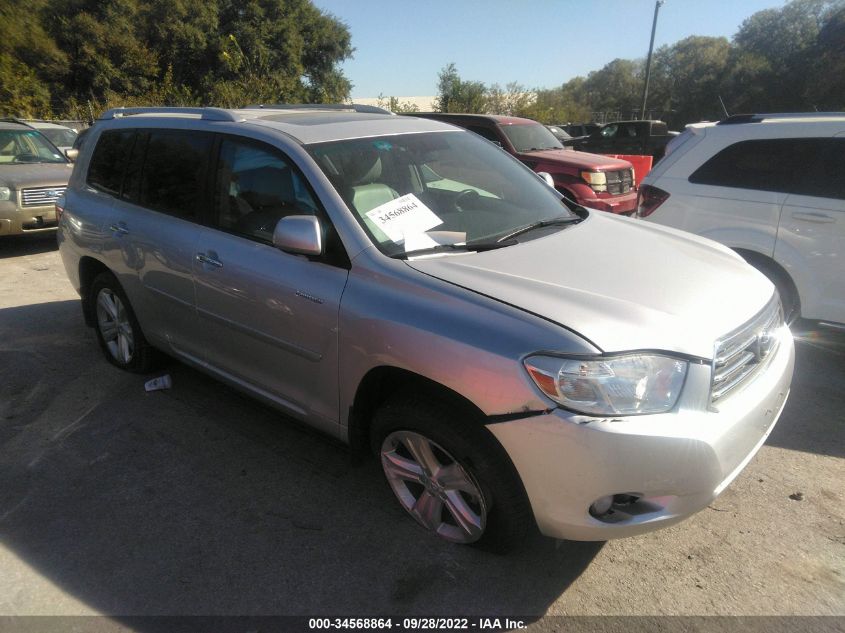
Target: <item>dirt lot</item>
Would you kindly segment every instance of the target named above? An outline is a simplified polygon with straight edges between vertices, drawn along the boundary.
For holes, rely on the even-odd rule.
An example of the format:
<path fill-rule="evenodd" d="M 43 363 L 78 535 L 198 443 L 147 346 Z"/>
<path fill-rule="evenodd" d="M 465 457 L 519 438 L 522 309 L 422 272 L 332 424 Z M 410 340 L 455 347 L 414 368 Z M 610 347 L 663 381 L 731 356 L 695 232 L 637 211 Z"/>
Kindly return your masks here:
<path fill-rule="evenodd" d="M 487 615 L 598 614 L 845 615 L 845 335 L 801 330 L 793 392 L 780 422 L 759 454 L 715 505 L 682 524 L 660 532 L 601 545 L 536 539 L 521 553 L 504 558 L 441 543 L 425 535 L 396 505 L 374 462 L 352 460 L 346 450 L 178 363 L 171 364 L 172 390 L 146 394 L 143 377 L 117 371 L 102 359 L 92 331 L 84 326 L 77 296 L 69 285 L 52 237 L 0 242 L 0 615 L 65 614 L 172 614 Z"/>

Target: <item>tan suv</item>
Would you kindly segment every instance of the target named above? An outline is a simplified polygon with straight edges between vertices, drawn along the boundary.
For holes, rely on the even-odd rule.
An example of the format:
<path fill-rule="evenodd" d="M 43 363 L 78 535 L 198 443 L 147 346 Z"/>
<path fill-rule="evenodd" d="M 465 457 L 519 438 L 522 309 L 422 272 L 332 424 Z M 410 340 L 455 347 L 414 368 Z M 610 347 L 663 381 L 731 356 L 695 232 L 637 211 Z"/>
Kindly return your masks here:
<path fill-rule="evenodd" d="M 6 119 L 0 121 L 0 236 L 56 230 L 55 200 L 64 193 L 71 173 L 72 164 L 51 142 L 34 128 L 19 121 Z"/>

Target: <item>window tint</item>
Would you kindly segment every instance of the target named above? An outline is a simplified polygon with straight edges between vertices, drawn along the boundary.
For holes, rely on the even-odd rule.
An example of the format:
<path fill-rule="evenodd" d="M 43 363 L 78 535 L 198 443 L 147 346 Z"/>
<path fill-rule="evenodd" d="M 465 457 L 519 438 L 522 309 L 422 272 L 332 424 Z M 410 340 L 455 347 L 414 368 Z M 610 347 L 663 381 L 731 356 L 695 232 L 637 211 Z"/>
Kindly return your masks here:
<path fill-rule="evenodd" d="M 122 184 L 120 195 L 123 199 L 137 204 L 141 204 L 140 195 L 141 173 L 142 175 L 143 164 L 149 133 L 144 131 L 136 131 L 135 139 L 128 157 Z"/>
<path fill-rule="evenodd" d="M 135 132 L 131 130 L 106 131 L 100 137 L 91 160 L 88 172 L 87 183 L 94 188 L 116 196 L 120 190 L 126 160 L 132 147 Z"/>
<path fill-rule="evenodd" d="M 500 139 L 492 129 L 481 126 L 476 126 L 466 126 L 468 130 L 475 133 L 492 142 L 497 143 L 501 143 Z"/>
<path fill-rule="evenodd" d="M 299 174 L 279 153 L 268 146 L 250 141 L 227 138 L 221 142 L 216 174 L 214 207 L 215 215 L 213 222 L 216 227 L 270 243 L 277 220 L 289 215 L 316 215 L 317 206 Z"/>
<path fill-rule="evenodd" d="M 693 183 L 823 197 L 845 198 L 845 139 L 835 138 L 814 138 L 796 139 L 792 138 L 740 142 L 728 147 L 715 155 L 690 176 L 689 181 Z"/>
<path fill-rule="evenodd" d="M 141 201 L 144 206 L 187 219 L 195 219 L 203 191 L 206 160 L 211 148 L 211 135 L 199 132 L 176 130 L 155 130 L 150 132 L 147 146 L 143 172 L 141 176 Z"/>

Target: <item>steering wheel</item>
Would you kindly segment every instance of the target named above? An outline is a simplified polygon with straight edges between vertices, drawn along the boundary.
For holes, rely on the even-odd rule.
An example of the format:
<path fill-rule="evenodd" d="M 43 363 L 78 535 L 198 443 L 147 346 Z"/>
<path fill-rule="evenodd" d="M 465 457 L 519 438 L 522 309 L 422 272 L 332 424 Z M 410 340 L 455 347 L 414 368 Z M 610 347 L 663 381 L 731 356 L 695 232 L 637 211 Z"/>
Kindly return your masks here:
<path fill-rule="evenodd" d="M 21 154 L 18 154 L 13 157 L 12 162 L 19 163 L 25 163 L 38 162 L 42 159 L 38 155 L 30 153 L 25 153 Z"/>
<path fill-rule="evenodd" d="M 456 197 L 453 204 L 457 210 L 463 212 L 464 210 L 463 205 L 472 203 L 480 197 L 478 191 L 471 189 L 467 189 L 460 192 Z"/>

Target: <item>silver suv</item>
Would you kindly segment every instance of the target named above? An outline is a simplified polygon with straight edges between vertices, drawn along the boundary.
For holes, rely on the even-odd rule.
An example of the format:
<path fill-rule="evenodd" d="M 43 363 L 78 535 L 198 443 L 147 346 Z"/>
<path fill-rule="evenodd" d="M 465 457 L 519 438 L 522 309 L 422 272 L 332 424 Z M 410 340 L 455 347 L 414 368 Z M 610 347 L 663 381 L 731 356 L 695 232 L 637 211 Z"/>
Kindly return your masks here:
<path fill-rule="evenodd" d="M 208 109 L 135 109 L 108 111 L 88 134 L 63 201 L 58 237 L 64 264 L 108 361 L 127 370 L 148 372 L 159 349 L 341 440 L 376 453 L 398 502 L 421 526 L 449 541 L 507 549 L 534 527 L 556 538 L 599 540 L 634 535 L 678 522 L 708 505 L 735 478 L 768 436 L 786 401 L 793 369 L 793 343 L 772 284 L 724 246 L 673 230 L 572 206 L 526 167 L 480 137 L 436 121 L 340 109 Z"/>

